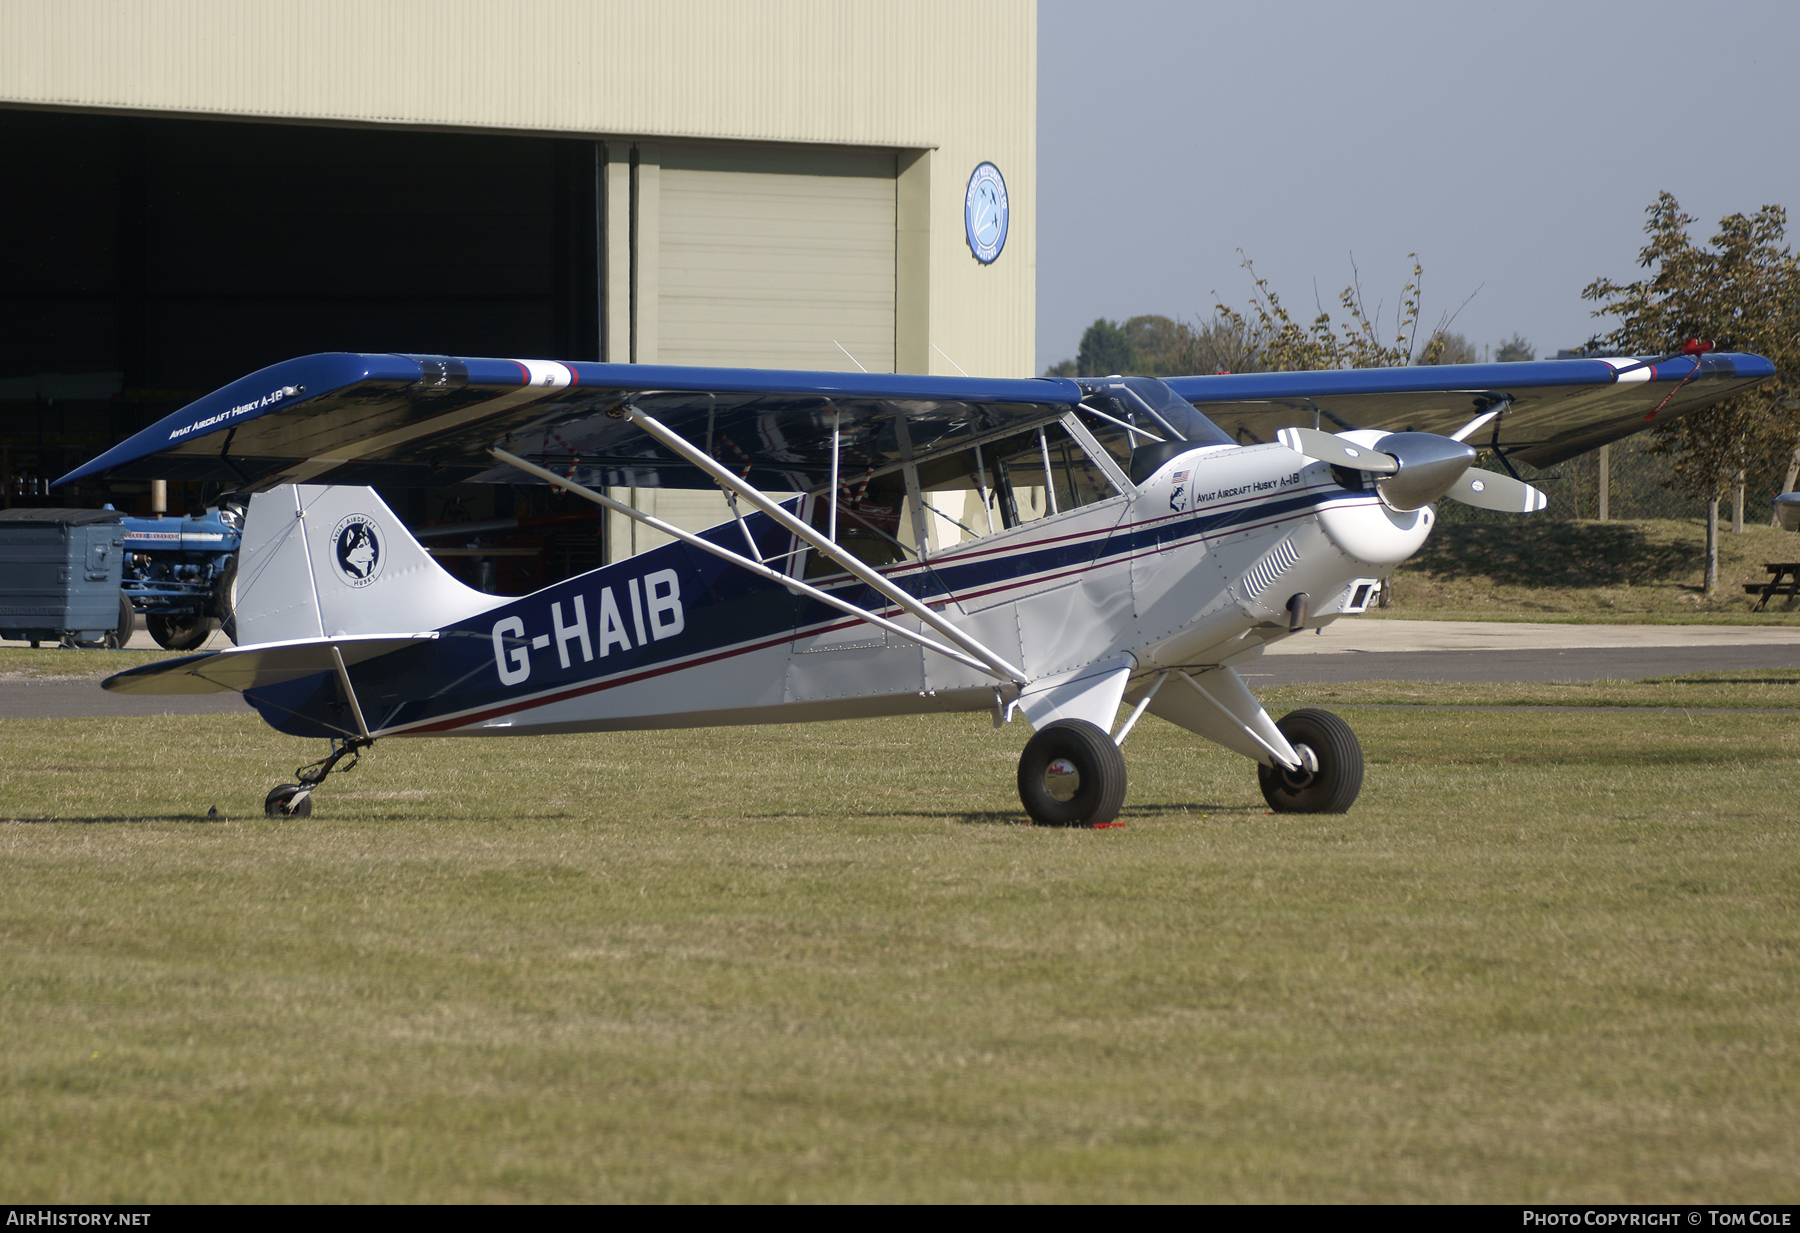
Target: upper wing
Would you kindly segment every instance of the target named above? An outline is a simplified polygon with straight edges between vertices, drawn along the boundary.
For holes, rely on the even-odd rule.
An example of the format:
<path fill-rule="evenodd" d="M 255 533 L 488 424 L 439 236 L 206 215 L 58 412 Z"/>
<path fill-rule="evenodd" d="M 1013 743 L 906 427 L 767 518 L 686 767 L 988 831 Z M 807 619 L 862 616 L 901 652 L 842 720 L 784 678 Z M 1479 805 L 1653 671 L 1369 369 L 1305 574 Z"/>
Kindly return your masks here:
<path fill-rule="evenodd" d="M 842 475 L 858 477 L 1054 420 L 1084 400 L 1109 404 L 1114 380 L 994 379 L 329 353 L 276 364 L 200 399 L 56 482 L 96 475 L 212 482 L 252 490 L 300 482 L 436 487 L 464 481 L 535 482 L 488 454 L 494 444 L 590 486 L 711 487 L 711 481 L 618 415 L 628 400 L 765 490 L 814 491 L 828 486 L 836 432 Z M 1753 355 L 1717 354 L 1650 364 L 1602 360 L 1184 377 L 1166 383 L 1241 443 L 1273 441 L 1280 427 L 1373 428 L 1451 433 L 1488 408 L 1505 409 L 1471 444 L 1494 446 L 1543 467 L 1659 422 L 1729 397 L 1774 374 L 1770 362 Z M 1134 416 L 1129 399 L 1113 408 Z"/>
<path fill-rule="evenodd" d="M 1200 376 L 1168 379 L 1168 383 L 1241 443 L 1275 440 L 1278 429 L 1295 426 L 1325 429 L 1373 428 L 1450 434 L 1486 410 L 1505 405 L 1500 417 L 1470 440 L 1470 445 L 1496 445 L 1508 455 L 1543 468 L 1643 429 L 1662 422 L 1730 397 L 1773 375 L 1774 366 L 1760 355 L 1717 353 L 1648 363 L 1624 359 L 1589 359 L 1495 364 Z"/>
<path fill-rule="evenodd" d="M 815 490 L 829 486 L 834 429 L 841 435 L 841 473 L 847 478 L 898 466 L 909 449 L 914 458 L 1056 419 L 1081 401 L 1082 391 L 1073 381 L 983 379 L 332 353 L 277 364 L 200 399 L 56 482 L 109 472 L 121 477 L 209 481 L 253 490 L 291 482 L 434 486 L 466 481 L 537 482 L 489 456 L 493 443 L 590 486 L 712 487 L 712 482 L 617 414 L 628 399 L 765 490 Z"/>

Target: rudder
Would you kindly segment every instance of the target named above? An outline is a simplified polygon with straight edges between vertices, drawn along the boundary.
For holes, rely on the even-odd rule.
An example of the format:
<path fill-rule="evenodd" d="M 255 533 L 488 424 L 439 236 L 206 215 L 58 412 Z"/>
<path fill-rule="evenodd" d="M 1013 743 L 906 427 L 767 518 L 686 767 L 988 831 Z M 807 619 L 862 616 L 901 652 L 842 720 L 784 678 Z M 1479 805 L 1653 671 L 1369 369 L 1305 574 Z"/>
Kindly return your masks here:
<path fill-rule="evenodd" d="M 236 605 L 238 642 L 246 645 L 353 634 L 414 633 L 440 628 L 508 602 L 464 586 L 434 561 L 372 487 L 283 485 L 252 496 L 240 549 Z"/>

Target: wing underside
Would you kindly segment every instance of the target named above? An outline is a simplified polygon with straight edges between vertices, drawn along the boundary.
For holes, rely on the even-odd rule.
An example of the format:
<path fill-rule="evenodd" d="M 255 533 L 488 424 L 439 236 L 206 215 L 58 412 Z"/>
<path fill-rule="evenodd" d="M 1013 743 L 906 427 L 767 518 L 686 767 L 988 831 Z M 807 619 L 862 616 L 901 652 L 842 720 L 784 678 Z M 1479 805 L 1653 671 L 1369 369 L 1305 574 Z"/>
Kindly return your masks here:
<path fill-rule="evenodd" d="M 1498 408 L 1501 414 L 1469 440 L 1472 445 L 1497 447 L 1512 457 L 1542 468 L 1736 395 L 1773 375 L 1773 365 L 1760 356 L 1730 353 L 1656 360 L 1592 359 L 1304 373 L 1263 373 L 1168 379 L 1168 383 L 1241 444 L 1272 441 L 1283 427 L 1310 427 L 1329 432 L 1360 428 L 1451 434 L 1485 411 Z"/>
<path fill-rule="evenodd" d="M 284 361 L 199 400 L 58 481 L 97 475 L 210 482 L 251 491 L 288 483 L 437 487 L 460 482 L 538 483 L 492 456 L 495 446 L 590 487 L 705 488 L 714 482 L 622 414 L 627 404 L 654 418 L 751 483 L 769 491 L 823 491 L 836 464 L 845 483 L 1050 423 L 1084 404 L 1136 419 L 1129 401 L 1109 402 L 1112 380 L 991 379 L 332 353 Z M 1502 413 L 1472 441 L 1543 466 L 1731 396 L 1774 373 L 1761 357 L 1727 354 L 1645 363 L 1601 360 L 1172 378 L 1165 383 L 1241 444 L 1274 441 L 1281 427 L 1374 428 L 1449 433 L 1489 408 Z"/>

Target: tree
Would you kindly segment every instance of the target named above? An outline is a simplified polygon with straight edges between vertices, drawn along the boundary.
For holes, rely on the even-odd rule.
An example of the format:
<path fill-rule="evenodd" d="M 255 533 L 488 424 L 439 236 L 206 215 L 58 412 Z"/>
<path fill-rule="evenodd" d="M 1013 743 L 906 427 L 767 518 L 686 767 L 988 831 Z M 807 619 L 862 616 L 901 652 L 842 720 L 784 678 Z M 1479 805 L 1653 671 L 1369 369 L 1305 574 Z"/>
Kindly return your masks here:
<path fill-rule="evenodd" d="M 1182 374 L 1211 374 L 1257 372 L 1267 369 L 1258 341 L 1244 329 L 1242 322 L 1216 315 L 1207 322 L 1191 325 L 1185 322 L 1178 323 L 1180 332 L 1168 360 L 1170 372 Z"/>
<path fill-rule="evenodd" d="M 1349 319 L 1335 324 L 1324 306 L 1306 327 L 1296 323 L 1266 279 L 1257 276 L 1247 256 L 1241 264 L 1252 276 L 1254 289 L 1248 311 L 1243 314 L 1221 303 L 1217 305 L 1217 320 L 1241 338 L 1263 370 L 1290 371 L 1385 367 L 1467 361 L 1444 359 L 1452 338 L 1474 355 L 1465 338 L 1447 332 L 1455 314 L 1446 314 L 1428 335 L 1425 346 L 1415 354 L 1421 307 L 1422 266 L 1413 254 L 1412 280 L 1402 288 L 1394 315 L 1393 335 L 1384 338 L 1378 321 L 1383 307 L 1367 310 L 1354 261 L 1352 282 L 1337 297 Z"/>
<path fill-rule="evenodd" d="M 1581 294 L 1598 305 L 1593 315 L 1617 317 L 1619 326 L 1599 340 L 1627 354 L 1671 354 L 1691 337 L 1761 354 L 1775 363 L 1776 376 L 1742 396 L 1655 427 L 1649 452 L 1671 458 L 1671 486 L 1708 501 L 1705 592 L 1709 598 L 1718 593 L 1718 503 L 1726 488 L 1747 478 L 1770 479 L 1786 467 L 1800 444 L 1800 302 L 1800 269 L 1785 243 L 1785 209 L 1767 204 L 1752 217 L 1734 213 L 1723 218 L 1709 248 L 1694 245 L 1687 230 L 1696 221 L 1665 191 L 1648 208 L 1639 265 L 1652 273 L 1628 285 L 1597 278 Z"/>
<path fill-rule="evenodd" d="M 1350 319 L 1336 326 L 1325 309 L 1306 327 L 1294 321 L 1279 298 L 1245 258 L 1242 264 L 1250 273 L 1255 287 L 1249 309 L 1243 313 L 1219 303 L 1211 320 L 1195 324 L 1161 315 L 1136 315 L 1122 325 L 1100 318 L 1083 333 L 1077 358 L 1049 366 L 1044 376 L 1094 376 L 1128 373 L 1155 376 L 1461 363 L 1475 362 L 1475 349 L 1463 335 L 1447 330 L 1455 314 L 1445 315 L 1414 357 L 1419 315 L 1422 268 L 1415 259 L 1412 281 L 1403 287 L 1395 314 L 1393 342 L 1383 341 L 1375 321 L 1382 309 L 1367 312 L 1357 279 L 1339 297 Z"/>
<path fill-rule="evenodd" d="M 1131 317 L 1124 329 L 1136 352 L 1139 373 L 1152 376 L 1169 376 L 1232 372 L 1256 371 L 1258 366 L 1242 332 L 1217 318 L 1198 324 L 1158 315 Z"/>
<path fill-rule="evenodd" d="M 1078 376 L 1102 376 L 1132 373 L 1137 367 L 1137 355 L 1129 337 L 1117 323 L 1102 318 L 1095 321 L 1083 334 L 1076 359 Z"/>
<path fill-rule="evenodd" d="M 1438 330 L 1428 342 L 1427 352 L 1434 355 L 1433 359 L 1420 358 L 1416 363 L 1448 365 L 1476 363 L 1479 358 L 1472 343 L 1462 334 Z"/>
<path fill-rule="evenodd" d="M 1523 336 L 1515 332 L 1510 338 L 1499 344 L 1494 353 L 1494 361 L 1499 362 L 1527 362 L 1535 359 L 1535 349 Z"/>
<path fill-rule="evenodd" d="M 1153 376 L 1186 375 L 1171 364 L 1180 349 L 1186 326 L 1177 320 L 1161 315 L 1139 315 L 1126 321 L 1122 330 L 1134 351 L 1136 373 Z"/>
<path fill-rule="evenodd" d="M 1121 329 L 1133 352 L 1131 367 L 1089 371 L 1078 359 L 1066 359 L 1047 367 L 1042 376 L 1112 375 L 1114 371 L 1153 376 L 1168 376 L 1261 371 L 1262 366 L 1254 340 L 1248 339 L 1239 327 L 1217 318 L 1198 324 L 1158 315 L 1147 315 L 1130 318 Z M 1092 327 L 1084 336 L 1084 344 L 1093 334 Z M 1096 326 L 1112 324 L 1097 321 Z"/>

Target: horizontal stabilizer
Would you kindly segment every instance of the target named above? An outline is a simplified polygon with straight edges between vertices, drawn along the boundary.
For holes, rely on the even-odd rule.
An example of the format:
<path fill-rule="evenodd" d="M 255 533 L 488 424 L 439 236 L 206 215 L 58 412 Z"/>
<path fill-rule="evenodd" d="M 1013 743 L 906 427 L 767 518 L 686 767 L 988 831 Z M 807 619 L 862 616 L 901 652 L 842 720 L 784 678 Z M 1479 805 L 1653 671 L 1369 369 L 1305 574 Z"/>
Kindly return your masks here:
<path fill-rule="evenodd" d="M 108 691 L 139 694 L 186 695 L 247 690 L 337 670 L 334 647 L 348 667 L 439 637 L 434 631 L 414 634 L 346 635 L 330 638 L 253 645 L 158 662 L 116 674 L 102 682 Z"/>

